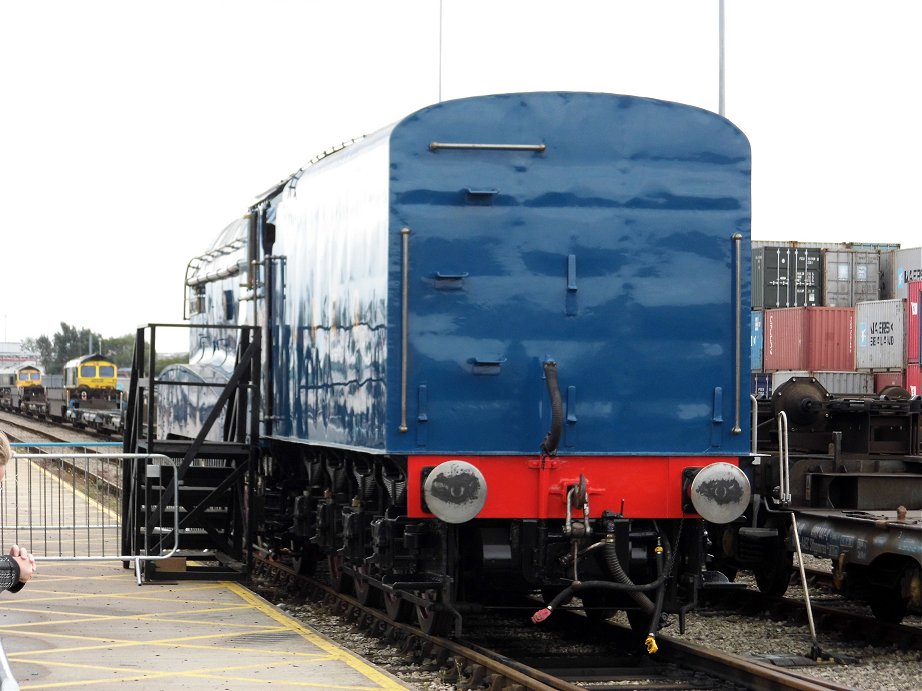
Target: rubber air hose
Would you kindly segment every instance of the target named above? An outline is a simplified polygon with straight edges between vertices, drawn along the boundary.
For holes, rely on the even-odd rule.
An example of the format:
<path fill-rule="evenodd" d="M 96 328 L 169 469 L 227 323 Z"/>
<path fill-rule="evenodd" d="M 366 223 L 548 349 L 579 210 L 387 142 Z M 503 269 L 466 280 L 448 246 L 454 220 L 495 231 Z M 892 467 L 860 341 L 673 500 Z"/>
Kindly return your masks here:
<path fill-rule="evenodd" d="M 533 623 L 539 623 L 551 615 L 552 611 L 568 600 L 581 590 L 608 590 L 626 593 L 641 591 L 652 591 L 662 586 L 665 580 L 665 573 L 659 576 L 656 580 L 644 585 L 631 585 L 609 581 L 588 581 L 574 582 L 563 590 L 545 607 L 537 611 L 532 617 Z"/>
<path fill-rule="evenodd" d="M 664 602 L 665 586 L 657 589 L 655 607 L 651 621 L 650 632 L 651 634 L 658 630 Z M 658 546 L 656 552 L 656 561 L 658 578 L 665 573 L 664 568 L 663 549 Z"/>
<path fill-rule="evenodd" d="M 606 565 L 610 574 L 616 581 L 625 585 L 631 586 L 635 585 L 624 571 L 616 552 L 616 548 L 614 542 L 608 542 L 602 547 Z M 635 590 L 629 590 L 628 595 L 635 601 L 645 614 L 653 616 L 655 605 L 645 593 Z"/>
<path fill-rule="evenodd" d="M 640 585 L 631 583 L 604 581 L 592 581 L 574 582 L 563 590 L 545 607 L 537 611 L 532 617 L 533 623 L 539 623 L 551 615 L 552 611 L 571 598 L 577 592 L 588 589 L 611 590 L 626 593 L 631 596 L 635 593 L 642 593 L 657 590 L 657 606 L 650 602 L 650 609 L 643 608 L 645 612 L 655 616 L 658 621 L 662 606 L 661 598 L 664 592 L 666 579 L 671 571 L 675 555 L 672 551 L 668 538 L 662 534 L 664 555 L 657 550 L 657 578 L 649 583 Z M 664 556 L 666 564 L 665 568 L 661 567 Z"/>
<path fill-rule="evenodd" d="M 548 392 L 550 397 L 552 417 L 550 429 L 541 444 L 541 450 L 544 455 L 551 456 L 556 455 L 562 434 L 563 422 L 563 404 L 558 382 L 557 371 L 557 363 L 551 359 L 544 363 L 544 369 Z"/>

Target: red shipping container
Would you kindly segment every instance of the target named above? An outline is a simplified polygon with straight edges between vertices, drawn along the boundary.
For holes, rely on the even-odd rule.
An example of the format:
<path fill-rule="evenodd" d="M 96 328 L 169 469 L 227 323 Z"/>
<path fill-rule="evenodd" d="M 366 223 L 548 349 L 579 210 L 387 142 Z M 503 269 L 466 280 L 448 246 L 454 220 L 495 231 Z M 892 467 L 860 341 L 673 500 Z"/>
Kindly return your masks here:
<path fill-rule="evenodd" d="M 918 396 L 922 395 L 922 381 L 920 381 L 920 364 L 916 363 L 907 365 L 906 374 L 906 384 L 905 388 L 909 391 L 912 396 Z"/>
<path fill-rule="evenodd" d="M 885 388 L 889 386 L 897 386 L 903 388 L 905 385 L 905 379 L 903 371 L 893 371 L 889 372 L 874 373 L 874 392 L 879 393 Z"/>
<path fill-rule="evenodd" d="M 906 314 L 906 337 L 907 363 L 920 363 L 920 339 L 922 335 L 920 331 L 920 307 L 922 307 L 922 281 L 911 281 L 907 287 Z"/>
<path fill-rule="evenodd" d="M 855 313 L 852 307 L 802 307 L 764 310 L 764 341 L 763 346 L 764 370 L 854 371 L 856 366 L 855 341 Z"/>

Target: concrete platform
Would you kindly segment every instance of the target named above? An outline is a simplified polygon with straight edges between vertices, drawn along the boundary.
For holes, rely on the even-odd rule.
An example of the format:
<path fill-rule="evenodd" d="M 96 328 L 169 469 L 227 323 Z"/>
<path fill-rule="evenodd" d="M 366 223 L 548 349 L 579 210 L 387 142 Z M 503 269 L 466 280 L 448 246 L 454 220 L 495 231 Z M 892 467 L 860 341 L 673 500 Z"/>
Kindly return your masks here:
<path fill-rule="evenodd" d="M 35 578 L 18 594 L 0 593 L 0 639 L 21 689 L 92 689 L 209 690 L 243 691 L 268 687 L 287 689 L 404 689 L 411 688 L 283 613 L 237 583 L 195 581 L 136 583 L 133 569 L 123 569 L 121 562 L 71 562 L 41 561 Z"/>

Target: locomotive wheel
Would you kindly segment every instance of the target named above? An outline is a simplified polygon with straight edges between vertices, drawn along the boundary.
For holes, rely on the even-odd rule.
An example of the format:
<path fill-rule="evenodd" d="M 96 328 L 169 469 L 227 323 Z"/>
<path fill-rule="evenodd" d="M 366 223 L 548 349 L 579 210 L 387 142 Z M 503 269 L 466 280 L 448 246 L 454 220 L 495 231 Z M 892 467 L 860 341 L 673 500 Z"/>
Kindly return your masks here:
<path fill-rule="evenodd" d="M 425 634 L 429 635 L 438 636 L 445 635 L 450 629 L 452 618 L 450 612 L 435 610 L 431 606 L 417 605 L 415 606 L 417 621 L 418 625 Z M 435 591 L 428 591 L 421 596 L 433 603 L 438 599 Z"/>
<path fill-rule="evenodd" d="M 736 567 L 720 562 L 714 565 L 715 570 L 725 575 L 729 582 L 734 582 L 738 574 L 738 570 Z"/>
<path fill-rule="evenodd" d="M 368 566 L 364 564 L 357 569 L 358 575 L 353 579 L 356 598 L 362 605 L 371 606 L 379 606 L 381 603 L 381 591 L 376 587 L 370 584 L 370 582 L 359 575 L 368 575 Z"/>
<path fill-rule="evenodd" d="M 341 554 L 333 554 L 328 556 L 327 560 L 330 582 L 331 587 L 337 592 L 346 592 L 349 588 L 352 580 L 348 575 L 343 572 L 342 568 L 343 560 Z"/>
<path fill-rule="evenodd" d="M 297 556 L 292 556 L 292 568 L 297 575 L 306 576 L 313 576 L 319 559 L 316 546 L 311 544 L 293 545 L 292 546 L 292 553 Z"/>
<path fill-rule="evenodd" d="M 872 611 L 876 619 L 882 622 L 887 623 L 899 624 L 903 619 L 907 612 L 907 602 L 898 591 L 889 589 L 875 593 L 869 604 Z"/>
<path fill-rule="evenodd" d="M 411 615 L 411 608 L 409 603 L 401 598 L 398 594 L 392 591 L 384 591 L 383 596 L 384 608 L 387 615 L 392 621 L 399 622 L 408 622 Z"/>
<path fill-rule="evenodd" d="M 773 555 L 758 566 L 753 569 L 754 574 L 759 591 L 767 595 L 778 597 L 783 596 L 789 586 L 793 570 L 793 553 L 783 549 L 779 554 Z"/>
<path fill-rule="evenodd" d="M 712 540 L 713 554 L 709 555 L 710 559 L 709 567 L 724 574 L 730 582 L 734 581 L 738 573 L 738 569 L 729 559 L 728 555 L 736 553 L 736 533 L 726 526 L 707 523 L 708 534 Z"/>
<path fill-rule="evenodd" d="M 875 590 L 869 603 L 875 618 L 885 623 L 900 623 L 906 615 L 909 608 L 910 600 L 918 598 L 922 587 L 922 571 L 916 566 L 907 566 L 901 577 L 893 587 L 883 590 Z M 910 598 L 903 597 L 903 587 L 907 581 L 909 585 Z"/>

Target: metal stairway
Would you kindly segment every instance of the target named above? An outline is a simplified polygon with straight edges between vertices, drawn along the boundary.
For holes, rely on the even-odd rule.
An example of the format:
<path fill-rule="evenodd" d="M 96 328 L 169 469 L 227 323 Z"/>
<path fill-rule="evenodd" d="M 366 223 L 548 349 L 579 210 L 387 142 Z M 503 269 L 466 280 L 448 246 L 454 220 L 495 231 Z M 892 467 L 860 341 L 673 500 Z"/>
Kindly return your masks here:
<path fill-rule="evenodd" d="M 123 449 L 125 453 L 160 454 L 172 460 L 154 459 L 124 466 L 122 502 L 122 554 L 163 555 L 171 551 L 178 533 L 178 549 L 169 559 L 142 561 L 143 580 L 170 579 L 199 579 L 246 580 L 250 571 L 249 540 L 252 530 L 245 508 L 252 505 L 253 474 L 258 460 L 260 392 L 260 331 L 251 327 L 241 327 L 234 371 L 194 439 L 157 439 L 156 403 L 157 388 L 176 384 L 153 376 L 155 324 L 138 329 L 128 400 Z M 223 414 L 222 442 L 205 439 Z M 151 329 L 149 362 L 144 359 L 145 331 Z M 174 507 L 178 507 L 178 532 L 176 526 Z"/>

